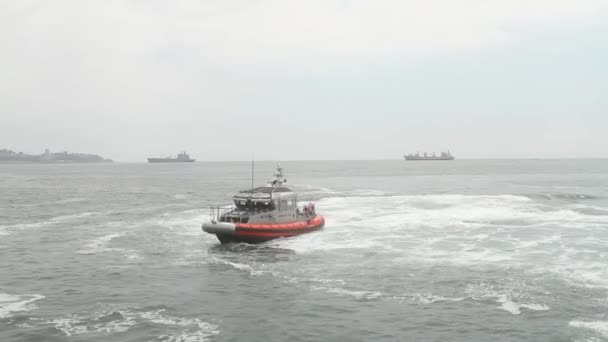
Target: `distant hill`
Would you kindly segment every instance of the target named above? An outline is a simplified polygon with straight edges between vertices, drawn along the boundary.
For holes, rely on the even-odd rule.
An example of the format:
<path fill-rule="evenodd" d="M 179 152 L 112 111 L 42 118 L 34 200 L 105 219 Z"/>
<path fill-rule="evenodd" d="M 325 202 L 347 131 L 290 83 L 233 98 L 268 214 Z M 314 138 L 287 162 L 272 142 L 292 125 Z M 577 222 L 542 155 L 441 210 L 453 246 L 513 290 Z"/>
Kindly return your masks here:
<path fill-rule="evenodd" d="M 47 149 L 43 154 L 37 155 L 32 155 L 5 149 L 0 149 L 0 163 L 105 163 L 114 162 L 110 159 L 105 159 L 100 156 L 92 154 L 60 152 L 52 152 Z"/>

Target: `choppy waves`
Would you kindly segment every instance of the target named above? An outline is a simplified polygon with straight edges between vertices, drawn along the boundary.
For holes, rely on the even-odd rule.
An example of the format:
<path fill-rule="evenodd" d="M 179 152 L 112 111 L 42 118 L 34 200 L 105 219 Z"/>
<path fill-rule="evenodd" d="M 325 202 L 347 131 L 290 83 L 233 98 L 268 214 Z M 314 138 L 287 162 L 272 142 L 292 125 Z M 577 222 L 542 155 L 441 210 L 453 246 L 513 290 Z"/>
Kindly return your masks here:
<path fill-rule="evenodd" d="M 165 333 L 156 337 L 158 341 L 171 342 L 207 341 L 209 337 L 219 334 L 220 332 L 217 326 L 197 318 L 186 318 L 178 317 L 167 314 L 165 309 L 141 310 L 129 309 L 104 312 L 89 316 L 70 315 L 46 322 L 67 336 L 82 335 L 107 335 L 124 332 L 139 324 L 145 323 L 163 326 Z"/>
<path fill-rule="evenodd" d="M 447 306 L 452 310 L 465 310 L 473 303 L 503 315 L 516 316 L 557 314 L 568 298 L 558 299 L 544 284 L 553 284 L 557 279 L 566 288 L 596 289 L 605 294 L 608 286 L 608 209 L 597 202 L 595 197 L 582 195 L 539 197 L 527 195 L 466 195 L 462 194 L 420 195 L 401 195 L 371 191 L 340 193 L 331 190 L 313 189 L 313 194 L 320 197 L 316 208 L 327 218 L 326 228 L 318 232 L 288 239 L 278 239 L 265 244 L 266 248 L 275 248 L 277 253 L 294 252 L 295 256 L 271 260 L 256 254 L 256 249 L 213 254 L 212 263 L 246 273 L 251 277 L 270 277 L 285 284 L 357 301 L 386 302 L 428 306 Z M 457 275 L 438 284 L 419 282 L 415 278 L 432 268 L 468 271 L 473 279 L 462 278 Z M 579 319 L 564 323 L 565 327 L 590 330 L 602 338 L 608 338 L 605 321 Z M 474 279 L 478 274 L 491 274 L 486 280 Z"/>
<path fill-rule="evenodd" d="M 546 303 L 533 302 L 529 293 L 535 290 L 533 285 L 515 281 L 512 279 L 503 279 L 501 283 L 496 283 L 484 282 L 467 285 L 466 292 L 471 299 L 483 302 L 492 301 L 498 304 L 497 308 L 508 312 L 514 315 L 521 315 L 522 309 L 530 311 L 546 311 L 551 309 Z"/>
<path fill-rule="evenodd" d="M 0 225 L 0 234 L 10 234 L 22 230 L 27 229 L 31 229 L 40 228 L 62 224 L 73 222 L 78 220 L 96 215 L 98 213 L 88 212 L 84 212 L 82 213 L 59 216 L 48 219 L 42 220 L 35 222 L 30 222 L 22 223 L 11 225 Z"/>
<path fill-rule="evenodd" d="M 608 338 L 608 321 L 591 321 L 577 320 L 573 320 L 568 324 L 572 327 L 586 329 L 590 330 L 605 338 Z"/>
<path fill-rule="evenodd" d="M 127 233 L 121 232 L 119 233 L 114 233 L 106 235 L 93 239 L 85 245 L 83 249 L 80 250 L 76 253 L 83 254 L 94 254 L 103 252 L 107 252 L 115 250 L 114 248 L 109 248 L 108 245 L 112 240 L 123 236 Z"/>
<path fill-rule="evenodd" d="M 502 284 L 478 283 L 469 285 L 461 296 L 456 297 L 452 296 L 437 295 L 427 291 L 406 293 L 393 293 L 374 290 L 367 290 L 352 284 L 342 279 L 328 279 L 308 277 L 304 274 L 296 275 L 284 269 L 280 270 L 264 263 L 248 264 L 235 262 L 216 257 L 212 261 L 217 264 L 225 265 L 246 273 L 253 277 L 270 276 L 280 280 L 287 284 L 298 286 L 304 286 L 313 291 L 322 291 L 329 294 L 346 297 L 350 297 L 356 300 L 377 300 L 404 303 L 416 303 L 424 305 L 449 302 L 458 302 L 469 300 L 484 303 L 497 303 L 496 309 L 503 310 L 517 316 L 524 311 L 550 311 L 550 306 L 541 302 L 533 302 L 529 294 L 529 284 L 522 284 L 504 278 Z"/>
<path fill-rule="evenodd" d="M 309 187 L 303 197 L 318 198 L 317 208 L 327 219 L 326 229 L 294 238 L 274 240 L 260 246 L 240 245 L 219 248 L 216 238 L 200 231 L 200 224 L 209 218 L 206 208 L 132 215 L 127 222 L 101 220 L 77 237 L 79 245 L 69 252 L 84 261 L 112 259 L 112 263 L 121 266 L 154 263 L 155 271 L 167 267 L 178 273 L 197 266 L 211 272 L 225 272 L 245 281 L 266 280 L 302 290 L 316 298 L 329 298 L 356 305 L 389 305 L 401 308 L 448 308 L 452 310 L 474 307 L 484 314 L 491 313 L 514 319 L 529 315 L 549 315 L 559 311 L 562 299 L 538 283 L 556 281 L 578 289 L 596 289 L 604 294 L 608 287 L 608 209 L 596 197 L 580 194 L 558 195 L 503 194 L 489 195 L 450 194 L 408 195 L 371 190 L 336 191 L 320 187 Z M 111 339 L 113 335 L 153 325 L 167 332 L 156 336 L 158 341 L 205 341 L 220 333 L 218 323 L 171 313 L 163 308 L 119 309 L 69 315 L 62 313 L 55 319 L 44 318 L 43 322 L 61 335 Z M 42 295 L 0 295 L 0 319 L 24 312 L 35 310 Z M 608 338 L 605 320 L 597 315 L 582 315 L 568 318 L 564 325 L 573 330 L 590 331 L 601 338 Z M 44 221 L 0 227 L 0 236 L 21 229 L 54 226 L 79 220 L 99 214 L 87 212 L 74 215 L 57 217 Z M 454 272 L 442 278 L 432 272 Z M 470 277 L 458 277 L 462 270 Z"/>
<path fill-rule="evenodd" d="M 37 294 L 29 295 L 13 295 L 0 293 L 0 319 L 8 318 L 9 317 L 16 313 L 26 312 L 37 308 L 34 302 L 45 298 L 45 296 Z"/>
<path fill-rule="evenodd" d="M 418 261 L 430 264 L 481 265 L 493 265 L 522 267 L 531 272 L 559 274 L 569 280 L 583 285 L 608 287 L 608 229 L 608 216 L 580 212 L 581 204 L 570 207 L 548 205 L 525 196 L 507 195 L 401 195 L 397 196 L 332 197 L 322 199 L 318 205 L 322 213 L 327 216 L 327 229 L 317 234 L 309 234 L 301 237 L 271 242 L 274 246 L 291 249 L 301 253 L 313 253 L 331 250 L 374 250 L 405 262 Z"/>
<path fill-rule="evenodd" d="M 117 253 L 123 255 L 128 260 L 139 260 L 142 258 L 138 250 L 129 248 L 111 246 L 113 241 L 127 235 L 127 232 L 120 232 L 112 233 L 91 239 L 80 249 L 76 251 L 77 254 L 86 255 L 96 255 L 104 253 Z"/>

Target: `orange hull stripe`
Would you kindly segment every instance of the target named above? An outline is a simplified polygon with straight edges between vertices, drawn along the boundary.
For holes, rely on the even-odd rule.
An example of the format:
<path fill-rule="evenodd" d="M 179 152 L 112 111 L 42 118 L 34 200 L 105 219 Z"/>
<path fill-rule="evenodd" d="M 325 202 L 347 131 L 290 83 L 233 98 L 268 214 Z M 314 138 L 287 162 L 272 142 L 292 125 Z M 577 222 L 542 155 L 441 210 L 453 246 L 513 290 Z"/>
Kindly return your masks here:
<path fill-rule="evenodd" d="M 281 230 L 291 229 L 296 230 L 300 230 L 304 228 L 314 227 L 325 222 L 323 216 L 318 216 L 310 220 L 310 223 L 301 221 L 294 222 L 290 223 L 272 224 L 259 224 L 237 223 L 235 228 L 251 229 L 270 230 L 274 229 Z"/>

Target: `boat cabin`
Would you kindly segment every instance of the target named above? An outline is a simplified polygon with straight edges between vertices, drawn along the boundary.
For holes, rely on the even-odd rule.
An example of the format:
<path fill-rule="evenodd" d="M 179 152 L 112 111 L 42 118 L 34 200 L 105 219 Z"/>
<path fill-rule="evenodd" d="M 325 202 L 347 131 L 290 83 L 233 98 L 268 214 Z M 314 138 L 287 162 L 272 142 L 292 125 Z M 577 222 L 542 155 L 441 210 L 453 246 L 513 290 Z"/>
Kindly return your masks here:
<path fill-rule="evenodd" d="M 286 181 L 283 177 L 282 169 L 279 165 L 273 176 L 268 182 L 266 186 L 240 191 L 233 197 L 234 207 L 219 215 L 219 222 L 234 222 L 247 223 L 268 221 L 275 222 L 291 222 L 297 219 L 303 215 L 298 208 L 297 193 L 282 185 Z"/>
<path fill-rule="evenodd" d="M 258 212 L 294 210 L 297 206 L 297 194 L 289 189 L 281 186 L 282 187 L 261 187 L 253 189 L 240 191 L 238 194 L 233 197 L 233 200 L 237 210 L 242 211 Z"/>

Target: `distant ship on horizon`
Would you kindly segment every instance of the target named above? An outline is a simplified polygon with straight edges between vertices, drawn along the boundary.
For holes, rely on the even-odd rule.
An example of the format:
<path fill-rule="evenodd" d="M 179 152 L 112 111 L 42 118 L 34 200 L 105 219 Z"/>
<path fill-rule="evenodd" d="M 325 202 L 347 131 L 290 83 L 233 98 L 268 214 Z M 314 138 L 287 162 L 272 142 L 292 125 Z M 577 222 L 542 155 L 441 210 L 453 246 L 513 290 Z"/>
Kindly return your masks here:
<path fill-rule="evenodd" d="M 149 164 L 150 163 L 162 163 L 183 162 L 194 162 L 195 160 L 196 159 L 191 159 L 189 155 L 184 151 L 184 152 L 179 153 L 176 158 L 169 157 L 153 158 L 147 158 Z"/>
<path fill-rule="evenodd" d="M 432 155 L 428 154 L 425 151 L 421 156 L 418 152 L 415 154 L 404 155 L 405 160 L 453 160 L 456 158 L 451 154 L 449 150 L 448 152 L 441 152 L 440 155 L 436 155 L 433 151 Z"/>

